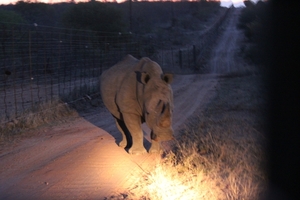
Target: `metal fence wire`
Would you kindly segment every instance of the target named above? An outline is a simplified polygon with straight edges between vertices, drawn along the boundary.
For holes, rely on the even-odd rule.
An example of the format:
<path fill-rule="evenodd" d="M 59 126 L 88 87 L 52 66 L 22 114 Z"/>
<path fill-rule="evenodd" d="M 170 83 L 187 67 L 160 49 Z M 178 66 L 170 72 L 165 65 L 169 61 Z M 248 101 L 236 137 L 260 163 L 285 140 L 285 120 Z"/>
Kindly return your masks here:
<path fill-rule="evenodd" d="M 138 58 L 143 56 L 147 56 L 159 63 L 165 71 L 179 74 L 190 73 L 200 68 L 205 57 L 207 57 L 208 48 L 215 39 L 218 33 L 220 25 L 225 19 L 227 12 L 219 20 L 200 36 L 197 44 L 181 49 L 173 49 L 163 45 L 155 43 L 149 38 L 129 33 L 110 33 L 87 31 L 40 26 L 36 24 L 31 25 L 0 23 L 0 125 L 10 120 L 19 116 L 27 110 L 32 109 L 37 105 L 43 102 L 53 101 L 59 98 L 66 102 L 69 102 L 89 94 L 99 93 L 99 78 L 103 70 L 107 69 L 123 58 L 125 55 L 130 54 Z"/>
<path fill-rule="evenodd" d="M 42 101 L 51 101 L 59 97 L 67 101 L 72 100 L 76 96 L 70 96 L 74 91 L 81 92 L 81 95 L 93 93 L 97 90 L 96 86 L 102 70 L 112 65 L 128 53 L 136 55 L 137 49 L 137 43 L 133 41 L 131 34 L 111 33 L 101 33 L 86 31 L 63 29 L 37 26 L 4 24 L 0 30 L 1 51 L 0 56 L 1 63 L 0 64 L 1 75 L 0 90 L 1 98 L 0 111 L 1 109 L 0 118 L 10 118 L 17 115 L 27 109 Z"/>

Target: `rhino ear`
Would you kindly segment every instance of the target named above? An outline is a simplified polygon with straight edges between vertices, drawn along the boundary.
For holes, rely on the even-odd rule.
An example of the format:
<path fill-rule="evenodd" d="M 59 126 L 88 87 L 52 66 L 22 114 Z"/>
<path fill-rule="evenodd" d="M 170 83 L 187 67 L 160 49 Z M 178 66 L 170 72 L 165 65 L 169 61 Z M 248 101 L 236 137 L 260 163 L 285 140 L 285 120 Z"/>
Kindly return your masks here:
<path fill-rule="evenodd" d="M 173 80 L 173 74 L 164 74 L 162 79 L 166 82 L 166 83 L 171 84 Z"/>
<path fill-rule="evenodd" d="M 147 84 L 147 83 L 150 79 L 149 73 L 148 75 L 146 72 L 142 72 L 141 75 L 141 81 L 143 84 Z"/>
<path fill-rule="evenodd" d="M 136 71 L 137 76 L 137 80 L 142 83 L 144 84 L 148 84 L 147 83 L 150 79 L 149 73 L 148 75 L 146 72 L 142 72 Z"/>

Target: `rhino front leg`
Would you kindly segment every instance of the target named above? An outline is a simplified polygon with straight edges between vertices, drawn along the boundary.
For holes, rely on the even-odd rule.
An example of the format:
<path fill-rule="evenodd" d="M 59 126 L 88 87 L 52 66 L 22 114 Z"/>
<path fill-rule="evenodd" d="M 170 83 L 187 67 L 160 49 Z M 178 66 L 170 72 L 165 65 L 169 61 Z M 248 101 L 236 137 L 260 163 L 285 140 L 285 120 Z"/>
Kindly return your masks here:
<path fill-rule="evenodd" d="M 153 140 L 151 140 L 151 148 L 149 149 L 149 153 L 160 153 L 161 151 L 160 142 Z"/>
<path fill-rule="evenodd" d="M 129 137 L 128 134 L 130 133 L 125 133 L 125 131 L 129 132 L 128 131 L 125 125 L 124 121 L 120 120 L 116 118 L 115 119 L 116 125 L 118 129 L 121 133 L 122 135 L 122 140 L 119 144 L 120 147 L 125 148 L 128 146 L 128 142 L 127 137 Z"/>
<path fill-rule="evenodd" d="M 129 150 L 129 153 L 132 154 L 136 155 L 145 153 L 147 152 L 143 145 L 143 132 L 141 126 L 141 120 L 140 116 L 134 114 L 124 113 L 123 112 L 123 117 L 125 124 L 131 135 L 132 139 L 132 146 Z"/>

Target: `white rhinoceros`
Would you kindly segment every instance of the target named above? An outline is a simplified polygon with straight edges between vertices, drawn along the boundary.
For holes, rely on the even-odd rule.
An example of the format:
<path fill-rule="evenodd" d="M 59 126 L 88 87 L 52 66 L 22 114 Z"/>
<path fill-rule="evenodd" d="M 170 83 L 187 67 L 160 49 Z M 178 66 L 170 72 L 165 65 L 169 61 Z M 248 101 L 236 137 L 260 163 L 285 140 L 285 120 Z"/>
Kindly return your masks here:
<path fill-rule="evenodd" d="M 104 104 L 115 119 L 117 127 L 122 134 L 123 139 L 119 144 L 120 147 L 124 148 L 128 145 L 127 142 L 129 136 L 132 140 L 132 145 L 128 152 L 131 154 L 139 154 L 147 152 L 143 145 L 143 133 L 141 125 L 144 121 L 151 130 L 151 137 L 152 143 L 149 152 L 154 153 L 160 151 L 160 141 L 164 141 L 173 139 L 172 119 L 173 105 L 173 94 L 170 84 L 173 78 L 172 74 L 164 74 L 160 66 L 155 62 L 145 57 L 139 60 L 128 54 L 124 59 L 102 73 L 100 85 L 101 85 L 101 95 Z"/>

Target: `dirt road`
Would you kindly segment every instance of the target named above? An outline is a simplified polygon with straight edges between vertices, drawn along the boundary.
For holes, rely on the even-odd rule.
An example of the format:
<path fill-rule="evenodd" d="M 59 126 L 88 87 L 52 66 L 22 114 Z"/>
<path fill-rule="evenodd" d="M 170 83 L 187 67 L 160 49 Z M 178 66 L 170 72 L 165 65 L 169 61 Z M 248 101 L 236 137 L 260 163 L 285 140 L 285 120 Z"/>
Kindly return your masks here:
<path fill-rule="evenodd" d="M 240 73 L 244 72 L 248 69 L 240 68 L 245 66 L 239 64 L 244 61 L 237 55 L 241 45 L 237 45 L 243 40 L 243 35 L 240 30 L 236 28 L 238 21 L 238 17 L 240 13 L 240 9 L 236 9 L 232 14 L 231 12 L 231 17 L 225 25 L 225 29 L 223 33 L 218 40 L 217 45 L 213 50 L 208 65 L 210 69 L 208 71 L 211 73 L 217 74 Z"/>
<path fill-rule="evenodd" d="M 81 114 L 81 116 L 70 122 L 54 127 L 49 127 L 36 131 L 35 136 L 21 141 L 12 146 L 0 149 L 0 199 L 102 199 L 113 194 L 118 194 L 130 187 L 155 164 L 159 161 L 159 156 L 150 154 L 135 156 L 131 156 L 123 149 L 117 146 L 121 136 L 114 124 L 114 120 L 105 108 L 98 107 Z M 175 75 L 172 85 L 174 94 L 175 107 L 173 119 L 173 127 L 177 136 L 188 118 L 203 109 L 214 95 L 215 88 L 218 83 L 218 73 L 229 72 L 236 70 L 235 57 L 235 51 L 240 32 L 236 30 L 235 24 L 239 10 L 233 10 L 230 19 L 219 44 L 216 48 L 216 54 L 210 63 L 211 74 Z M 149 150 L 149 130 L 144 125 L 145 135 L 145 147 Z M 231 44 L 224 43 L 225 41 Z"/>

